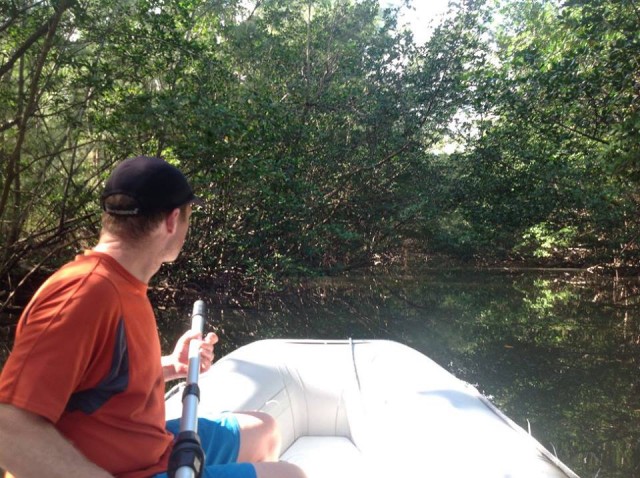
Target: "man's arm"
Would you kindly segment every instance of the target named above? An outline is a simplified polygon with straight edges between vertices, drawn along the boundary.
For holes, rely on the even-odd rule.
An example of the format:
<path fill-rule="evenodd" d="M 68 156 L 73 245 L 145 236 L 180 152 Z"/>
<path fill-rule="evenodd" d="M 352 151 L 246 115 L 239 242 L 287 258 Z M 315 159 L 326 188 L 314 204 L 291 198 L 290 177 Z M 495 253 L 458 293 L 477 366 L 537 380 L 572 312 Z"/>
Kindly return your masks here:
<path fill-rule="evenodd" d="M 77 449 L 60 434 L 50 422 L 39 416 L 8 404 L 0 404 L 0 467 L 19 478 L 63 477 L 68 478 L 107 478 L 112 476 L 86 459 Z"/>

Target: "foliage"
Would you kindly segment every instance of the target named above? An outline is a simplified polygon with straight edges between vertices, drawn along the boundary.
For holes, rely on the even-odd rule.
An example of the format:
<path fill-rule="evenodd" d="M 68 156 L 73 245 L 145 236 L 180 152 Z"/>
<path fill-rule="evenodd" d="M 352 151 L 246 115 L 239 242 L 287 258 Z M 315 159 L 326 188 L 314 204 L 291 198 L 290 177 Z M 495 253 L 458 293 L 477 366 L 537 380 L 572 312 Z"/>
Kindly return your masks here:
<path fill-rule="evenodd" d="M 33 265 L 34 258 L 78 242 L 82 236 L 95 234 L 95 195 L 106 172 L 116 160 L 134 154 L 156 154 L 179 162 L 208 200 L 208 208 L 197 218 L 188 258 L 177 271 L 179 276 L 191 276 L 195 270 L 206 277 L 234 270 L 263 285 L 273 284 L 275 275 L 341 268 L 365 262 L 375 252 L 387 249 L 412 228 L 407 226 L 421 211 L 414 203 L 416 184 L 402 188 L 426 164 L 421 151 L 441 138 L 446 125 L 465 97 L 464 79 L 477 46 L 475 4 L 462 4 L 459 14 L 434 34 L 429 44 L 418 48 L 408 32 L 397 31 L 395 10 L 382 11 L 376 1 L 259 1 L 249 10 L 244 2 L 173 2 L 104 0 L 99 2 L 12 3 L 6 14 L 1 42 L 4 61 L 2 94 L 4 167 L 2 178 L 2 276 L 10 275 L 16 264 Z"/>
<path fill-rule="evenodd" d="M 542 223 L 532 227 L 523 234 L 523 242 L 515 248 L 516 251 L 520 249 L 532 249 L 532 253 L 534 257 L 549 257 L 560 248 L 566 248 L 574 242 L 574 237 L 576 233 L 575 228 L 565 227 L 559 230 L 552 230 L 547 223 Z"/>
<path fill-rule="evenodd" d="M 98 229 L 97 195 L 108 171 L 120 158 L 140 154 L 161 155 L 181 165 L 209 205 L 194 218 L 194 231 L 182 261 L 163 272 L 164 280 L 220 284 L 249 283 L 260 289 L 276 289 L 283 275 L 307 275 L 355 268 L 408 245 L 464 257 L 550 258 L 571 261 L 577 251 L 614 264 L 638 261 L 638 145 L 638 11 L 634 2 L 512 0 L 493 6 L 474 0 L 456 2 L 423 45 L 416 44 L 411 33 L 399 27 L 397 9 L 382 9 L 376 0 L 160 1 L 156 0 L 38 1 L 1 1 L 0 49 L 0 276 L 7 289 L 0 301 L 10 303 L 18 282 L 42 267 L 49 268 L 90 244 Z"/>
<path fill-rule="evenodd" d="M 587 248 L 597 260 L 618 261 L 638 255 L 638 224 L 634 217 L 638 204 L 637 162 L 634 157 L 637 146 L 632 125 L 637 121 L 638 67 L 637 29 L 640 19 L 635 2 L 566 2 L 561 5 L 550 1 L 524 0 L 503 3 L 501 24 L 495 28 L 495 57 L 485 68 L 475 71 L 477 88 L 470 121 L 476 133 L 470 140 L 468 149 L 460 157 L 462 188 L 467 194 L 457 212 L 471 228 L 476 253 L 487 254 L 489 247 L 511 256 L 525 253 L 532 239 L 541 243 L 551 239 L 565 256 L 577 248 Z M 530 248 L 527 257 L 548 255 L 543 248 Z"/>

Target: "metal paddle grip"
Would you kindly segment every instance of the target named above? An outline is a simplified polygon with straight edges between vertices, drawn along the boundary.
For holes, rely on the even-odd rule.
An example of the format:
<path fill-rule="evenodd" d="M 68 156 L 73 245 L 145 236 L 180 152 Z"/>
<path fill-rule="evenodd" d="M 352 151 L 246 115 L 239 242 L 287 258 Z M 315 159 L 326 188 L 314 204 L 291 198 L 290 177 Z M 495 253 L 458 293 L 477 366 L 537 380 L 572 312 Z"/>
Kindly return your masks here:
<path fill-rule="evenodd" d="M 198 379 L 200 367 L 200 353 L 197 341 L 191 341 L 189 345 L 187 381 L 182 400 L 183 404 L 182 416 L 180 422 L 180 431 L 177 437 L 169 459 L 168 474 L 169 478 L 201 478 L 205 457 L 197 431 L 197 409 L 200 393 L 198 385 Z M 206 319 L 205 306 L 203 301 L 199 300 L 194 303 L 191 321 L 191 330 L 202 333 Z"/>

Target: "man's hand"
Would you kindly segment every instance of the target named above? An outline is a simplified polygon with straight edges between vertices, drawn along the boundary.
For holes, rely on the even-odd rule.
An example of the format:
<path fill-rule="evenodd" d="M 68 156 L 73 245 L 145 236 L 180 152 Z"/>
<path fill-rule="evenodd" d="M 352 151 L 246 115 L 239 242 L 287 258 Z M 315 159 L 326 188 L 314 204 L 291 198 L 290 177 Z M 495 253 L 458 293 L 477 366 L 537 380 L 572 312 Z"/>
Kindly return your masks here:
<path fill-rule="evenodd" d="M 188 357 L 189 345 L 192 340 L 197 340 L 200 344 L 200 372 L 205 372 L 210 368 L 215 356 L 214 353 L 214 346 L 218 341 L 218 336 L 214 333 L 208 333 L 203 341 L 200 333 L 189 330 L 179 338 L 172 354 L 167 356 L 162 357 L 162 364 L 164 377 L 166 381 L 186 377 L 188 370 Z"/>

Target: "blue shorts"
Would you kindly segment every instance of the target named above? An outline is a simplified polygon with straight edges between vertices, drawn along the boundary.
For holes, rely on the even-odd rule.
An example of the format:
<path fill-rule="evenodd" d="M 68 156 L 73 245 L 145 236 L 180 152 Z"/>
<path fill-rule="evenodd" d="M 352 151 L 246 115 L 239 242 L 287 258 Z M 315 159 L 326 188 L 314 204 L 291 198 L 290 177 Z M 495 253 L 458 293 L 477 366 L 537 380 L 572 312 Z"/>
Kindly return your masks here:
<path fill-rule="evenodd" d="M 203 478 L 257 478 L 254 466 L 249 463 L 237 463 L 240 445 L 240 428 L 236 417 L 231 414 L 224 414 L 215 419 L 198 418 L 198 432 L 205 455 L 205 466 L 203 472 Z M 180 419 L 168 420 L 166 426 L 167 430 L 176 436 L 179 431 Z M 168 478 L 167 473 L 156 474 L 154 478 Z"/>

